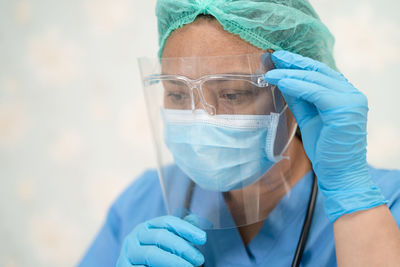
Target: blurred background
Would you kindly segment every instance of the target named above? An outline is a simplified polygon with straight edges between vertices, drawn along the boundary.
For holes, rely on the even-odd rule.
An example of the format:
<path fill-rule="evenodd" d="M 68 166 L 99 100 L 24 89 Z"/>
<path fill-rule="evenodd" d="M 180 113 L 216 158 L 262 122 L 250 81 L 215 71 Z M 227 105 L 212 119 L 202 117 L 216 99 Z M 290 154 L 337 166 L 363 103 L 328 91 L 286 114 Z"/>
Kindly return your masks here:
<path fill-rule="evenodd" d="M 0 233 L 0 266 L 10 267 L 23 266 L 74 266 L 88 247 L 102 223 L 109 206 L 122 190 L 146 169 L 156 166 L 136 59 L 140 56 L 155 56 L 158 48 L 156 20 L 154 14 L 155 0 L 140 1 L 126 0 L 74 0 L 64 1 L 42 0 L 0 0 Z M 368 96 L 370 105 L 368 147 L 368 161 L 377 168 L 400 168 L 400 142 L 399 89 L 400 65 L 400 18 L 398 14 L 400 4 L 399 0 L 336 0 L 311 0 L 312 4 L 336 37 L 335 54 L 339 68 L 356 86 Z"/>

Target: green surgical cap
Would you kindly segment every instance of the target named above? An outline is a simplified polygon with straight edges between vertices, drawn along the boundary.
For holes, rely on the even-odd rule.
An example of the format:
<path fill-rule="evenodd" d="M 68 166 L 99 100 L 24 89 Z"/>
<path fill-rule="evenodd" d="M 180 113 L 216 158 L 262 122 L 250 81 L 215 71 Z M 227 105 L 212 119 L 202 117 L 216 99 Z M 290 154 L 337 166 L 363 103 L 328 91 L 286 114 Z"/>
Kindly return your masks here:
<path fill-rule="evenodd" d="M 325 63 L 336 70 L 333 53 L 334 38 L 328 29 L 321 21 L 315 11 L 307 0 L 157 0 L 156 13 L 158 20 L 159 42 L 160 47 L 159 56 L 161 56 L 166 41 L 171 32 L 184 25 L 192 22 L 200 15 L 210 15 L 216 18 L 226 31 L 238 35 L 244 40 L 261 49 L 285 50 L 303 55 Z"/>

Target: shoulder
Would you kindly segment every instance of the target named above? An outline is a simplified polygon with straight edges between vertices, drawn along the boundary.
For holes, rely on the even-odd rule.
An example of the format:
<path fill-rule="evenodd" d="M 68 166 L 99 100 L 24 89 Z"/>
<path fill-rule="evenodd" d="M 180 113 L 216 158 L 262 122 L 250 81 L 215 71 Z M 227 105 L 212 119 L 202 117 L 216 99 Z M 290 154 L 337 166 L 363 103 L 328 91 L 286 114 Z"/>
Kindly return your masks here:
<path fill-rule="evenodd" d="M 369 170 L 371 175 L 372 180 L 374 181 L 381 190 L 384 195 L 389 202 L 389 204 L 395 201 L 399 201 L 400 193 L 400 170 L 390 169 L 381 169 L 370 166 Z"/>
<path fill-rule="evenodd" d="M 388 169 L 381 169 L 370 166 L 370 173 L 372 179 L 381 190 L 382 193 L 388 202 L 387 205 L 391 211 L 392 214 L 400 228 L 400 170 Z"/>
<path fill-rule="evenodd" d="M 382 178 L 387 179 L 394 181 L 400 181 L 400 170 L 395 169 L 391 169 L 375 168 L 374 166 L 370 165 L 369 166 L 369 171 L 373 179 L 377 181 L 381 180 Z"/>
<path fill-rule="evenodd" d="M 109 215 L 112 214 L 118 218 L 119 226 L 119 236 L 122 238 L 128 234 L 136 225 L 152 218 L 167 214 L 166 213 L 161 188 L 158 178 L 158 173 L 154 170 L 147 170 L 137 178 L 123 191 L 110 208 Z"/>

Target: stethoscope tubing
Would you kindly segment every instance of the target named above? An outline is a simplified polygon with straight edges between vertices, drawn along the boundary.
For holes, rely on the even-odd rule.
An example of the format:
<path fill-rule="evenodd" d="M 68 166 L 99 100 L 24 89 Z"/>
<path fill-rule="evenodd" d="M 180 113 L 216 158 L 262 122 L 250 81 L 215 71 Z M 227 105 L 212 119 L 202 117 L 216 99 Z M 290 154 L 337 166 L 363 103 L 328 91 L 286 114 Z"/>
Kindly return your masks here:
<path fill-rule="evenodd" d="M 309 198 L 307 210 L 302 229 L 301 234 L 299 239 L 294 257 L 292 263 L 291 267 L 298 267 L 300 264 L 301 260 L 305 247 L 311 225 L 315 207 L 317 196 L 318 190 L 317 179 L 315 173 L 314 173 L 313 177 L 312 190 Z"/>
<path fill-rule="evenodd" d="M 308 237 L 311 226 L 313 216 L 316 203 L 317 195 L 318 191 L 317 178 L 314 172 L 313 179 L 312 188 L 309 199 L 305 218 L 303 224 L 302 229 L 292 263 L 291 267 L 297 267 L 300 265 L 302 257 Z M 187 215 L 191 205 L 193 193 L 195 185 L 196 184 L 191 180 L 186 193 L 184 207 L 184 213 L 181 218 L 183 218 Z"/>

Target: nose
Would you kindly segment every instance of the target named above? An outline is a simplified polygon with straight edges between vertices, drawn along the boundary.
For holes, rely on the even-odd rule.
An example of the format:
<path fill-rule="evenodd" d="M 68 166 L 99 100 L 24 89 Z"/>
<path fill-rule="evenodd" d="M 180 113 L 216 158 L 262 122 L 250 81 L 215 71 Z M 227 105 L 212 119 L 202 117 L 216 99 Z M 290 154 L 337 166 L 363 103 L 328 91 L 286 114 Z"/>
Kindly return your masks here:
<path fill-rule="evenodd" d="M 193 96 L 192 94 L 194 106 L 195 109 L 201 109 L 203 108 L 203 104 L 202 104 L 200 95 L 199 95 L 200 93 L 199 88 L 196 87 L 192 89 L 193 91 Z"/>
<path fill-rule="evenodd" d="M 197 87 L 193 89 L 193 97 L 195 109 L 201 109 L 205 110 L 208 114 L 213 115 L 215 115 L 217 106 L 215 105 L 217 104 L 215 96 L 210 92 L 207 91 L 209 90 L 204 90 L 200 87 L 201 88 Z"/>

